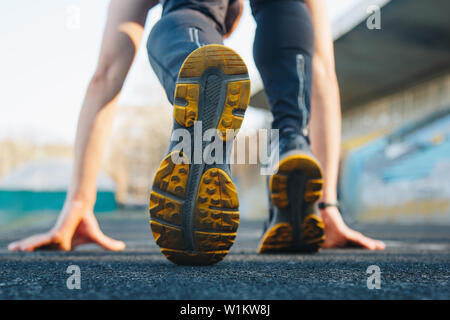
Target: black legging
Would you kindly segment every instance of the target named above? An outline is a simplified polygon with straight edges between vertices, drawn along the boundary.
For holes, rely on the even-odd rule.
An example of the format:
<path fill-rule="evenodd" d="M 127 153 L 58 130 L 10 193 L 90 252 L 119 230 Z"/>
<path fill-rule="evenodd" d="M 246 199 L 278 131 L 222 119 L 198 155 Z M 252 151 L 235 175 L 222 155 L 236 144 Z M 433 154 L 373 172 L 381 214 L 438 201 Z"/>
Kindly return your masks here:
<path fill-rule="evenodd" d="M 310 14 L 304 3 L 297 0 L 252 0 L 251 4 L 254 17 L 257 23 L 253 52 L 256 65 L 261 75 L 270 104 L 274 120 L 272 126 L 277 129 L 292 127 L 298 130 L 303 130 L 309 121 L 313 46 L 314 48 L 313 29 Z M 200 46 L 208 44 L 223 44 L 223 37 L 214 21 L 200 10 L 196 10 L 190 4 L 189 8 L 180 6 L 175 10 L 164 14 L 158 23 L 154 27 L 151 33 L 147 44 L 149 57 L 151 64 L 166 92 L 168 99 L 172 103 L 177 76 L 183 62 L 188 55 Z"/>

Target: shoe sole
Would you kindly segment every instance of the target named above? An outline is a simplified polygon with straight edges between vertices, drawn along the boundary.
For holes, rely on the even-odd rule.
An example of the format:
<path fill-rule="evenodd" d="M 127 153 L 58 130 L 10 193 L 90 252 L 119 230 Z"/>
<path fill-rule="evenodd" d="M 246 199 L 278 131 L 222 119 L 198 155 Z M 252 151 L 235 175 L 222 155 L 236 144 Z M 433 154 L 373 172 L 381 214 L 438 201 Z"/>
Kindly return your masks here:
<path fill-rule="evenodd" d="M 150 225 L 156 242 L 167 259 L 176 264 L 185 265 L 209 265 L 221 261 L 226 255 L 234 242 L 239 222 L 239 204 L 236 189 L 226 167 L 218 165 L 201 164 L 173 163 L 173 155 L 186 158 L 179 150 L 169 150 L 156 173 L 150 198 Z M 239 55 L 229 48 L 219 45 L 208 45 L 195 50 L 186 59 L 180 70 L 175 90 L 174 109 L 174 119 L 179 127 L 191 129 L 191 139 L 194 125 L 198 121 L 202 121 L 203 134 L 207 129 L 216 128 L 218 137 L 225 141 L 235 138 L 226 134 L 228 129 L 238 130 L 241 126 L 250 97 L 250 82 L 245 64 Z M 202 156 L 205 149 L 205 142 L 202 142 Z"/>
<path fill-rule="evenodd" d="M 320 217 L 313 212 L 305 212 L 305 208 L 312 208 L 315 203 L 321 196 L 323 183 L 321 170 L 319 165 L 316 160 L 309 156 L 296 154 L 287 157 L 281 160 L 276 174 L 272 175 L 269 181 L 270 198 L 273 205 L 275 206 L 289 218 L 289 221 L 281 221 L 268 228 L 262 238 L 258 250 L 259 253 L 311 253 L 317 252 L 325 239 L 323 222 Z"/>

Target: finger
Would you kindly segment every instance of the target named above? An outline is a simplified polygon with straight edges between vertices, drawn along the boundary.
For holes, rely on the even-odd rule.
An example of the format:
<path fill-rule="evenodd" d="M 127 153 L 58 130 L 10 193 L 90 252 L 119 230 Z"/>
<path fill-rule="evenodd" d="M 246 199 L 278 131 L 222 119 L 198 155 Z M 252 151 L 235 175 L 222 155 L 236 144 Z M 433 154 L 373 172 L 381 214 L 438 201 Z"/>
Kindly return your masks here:
<path fill-rule="evenodd" d="M 366 244 L 370 245 L 370 250 L 384 250 L 386 246 L 384 242 L 374 239 L 367 237 L 363 235 L 362 236 Z"/>
<path fill-rule="evenodd" d="M 45 234 L 38 234 L 13 243 L 9 244 L 8 249 L 11 251 L 32 251 L 37 247 L 48 244 L 50 242 L 50 238 Z"/>
<path fill-rule="evenodd" d="M 358 232 L 352 232 L 349 238 L 349 242 L 354 245 L 357 246 L 362 247 L 369 250 L 376 250 L 377 248 L 377 244 L 376 240 L 369 238 Z"/>
<path fill-rule="evenodd" d="M 107 250 L 114 251 L 119 251 L 124 250 L 126 246 L 124 242 L 122 241 L 116 240 L 112 238 L 107 236 L 101 232 L 95 236 L 92 240 L 96 243 L 102 247 Z"/>
<path fill-rule="evenodd" d="M 25 251 L 21 248 L 23 248 L 25 244 L 28 239 L 29 238 L 26 238 L 12 243 L 11 242 L 8 246 L 8 250 L 13 251 Z"/>
<path fill-rule="evenodd" d="M 11 251 L 18 251 L 19 247 L 19 241 L 15 241 L 17 242 L 13 242 L 8 245 L 8 250 Z"/>
<path fill-rule="evenodd" d="M 376 245 L 376 250 L 384 250 L 386 248 L 386 244 L 382 241 L 378 240 L 374 240 Z"/>
<path fill-rule="evenodd" d="M 44 234 L 38 234 L 25 239 L 21 242 L 20 249 L 20 251 L 28 251 L 26 252 L 32 251 L 39 247 L 47 245 L 51 242 L 51 238 L 48 235 Z"/>

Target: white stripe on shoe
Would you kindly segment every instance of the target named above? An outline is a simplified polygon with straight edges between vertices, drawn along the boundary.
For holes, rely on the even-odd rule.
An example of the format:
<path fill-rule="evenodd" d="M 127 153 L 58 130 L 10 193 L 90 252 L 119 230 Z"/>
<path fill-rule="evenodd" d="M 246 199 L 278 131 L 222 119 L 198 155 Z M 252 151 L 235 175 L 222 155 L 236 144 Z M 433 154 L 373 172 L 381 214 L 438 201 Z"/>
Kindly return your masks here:
<path fill-rule="evenodd" d="M 299 108 L 302 113 L 302 131 L 306 129 L 308 121 L 308 116 L 309 118 L 308 112 L 306 108 L 305 95 L 305 63 L 304 56 L 301 54 L 297 54 L 296 59 L 297 74 L 299 79 L 298 103 Z"/>

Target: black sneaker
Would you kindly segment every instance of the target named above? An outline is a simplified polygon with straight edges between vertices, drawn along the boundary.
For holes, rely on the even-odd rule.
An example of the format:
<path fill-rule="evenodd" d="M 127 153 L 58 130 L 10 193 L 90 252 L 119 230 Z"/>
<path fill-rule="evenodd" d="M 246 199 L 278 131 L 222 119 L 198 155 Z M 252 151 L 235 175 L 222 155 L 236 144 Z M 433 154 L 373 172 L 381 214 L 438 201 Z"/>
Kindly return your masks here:
<path fill-rule="evenodd" d="M 230 174 L 229 164 L 225 161 L 231 148 L 222 153 L 226 158 L 206 164 L 203 157 L 208 144 L 203 141 L 203 135 L 207 129 L 215 129 L 214 139 L 220 139 L 224 142 L 234 138 L 234 134 L 230 134 L 229 129 L 236 130 L 240 128 L 250 97 L 250 81 L 245 63 L 237 53 L 223 45 L 209 45 L 198 48 L 188 56 L 180 70 L 175 90 L 174 109 L 174 130 L 182 128 L 191 136 L 192 155 L 183 154 L 176 143 L 172 143 L 155 176 L 150 199 L 150 225 L 156 242 L 167 259 L 177 264 L 190 265 L 206 265 L 218 262 L 225 257 L 234 241 L 239 221 L 238 196 Z M 199 161 L 195 160 L 199 153 L 195 151 L 194 143 L 196 128 L 200 123 L 201 154 Z"/>
<path fill-rule="evenodd" d="M 265 225 L 264 232 L 258 248 L 258 253 L 310 253 L 317 252 L 325 239 L 323 222 L 316 212 L 316 203 L 321 196 L 323 183 L 321 169 L 318 162 L 311 153 L 308 142 L 304 136 L 289 127 L 288 129 L 280 132 L 279 145 L 274 148 L 274 152 L 279 152 L 279 161 L 273 164 L 275 174 L 270 177 L 268 182 L 269 194 L 269 218 Z"/>

